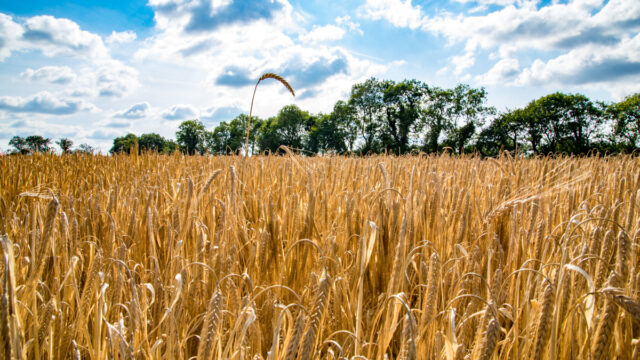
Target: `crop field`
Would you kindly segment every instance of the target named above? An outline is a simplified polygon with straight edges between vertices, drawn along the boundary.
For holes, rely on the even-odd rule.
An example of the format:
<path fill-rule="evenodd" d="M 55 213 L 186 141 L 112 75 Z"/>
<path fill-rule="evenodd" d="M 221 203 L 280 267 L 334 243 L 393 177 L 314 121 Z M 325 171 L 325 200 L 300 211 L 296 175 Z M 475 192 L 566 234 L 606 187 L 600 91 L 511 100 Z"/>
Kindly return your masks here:
<path fill-rule="evenodd" d="M 0 357 L 27 359 L 343 359 L 640 359 L 640 192 L 640 158 L 629 156 L 578 158 L 514 158 L 506 154 L 496 159 L 445 156 L 303 157 L 293 155 L 244 158 L 146 154 L 137 156 L 44 155 L 0 157 L 0 237 L 2 241 L 0 323 Z"/>

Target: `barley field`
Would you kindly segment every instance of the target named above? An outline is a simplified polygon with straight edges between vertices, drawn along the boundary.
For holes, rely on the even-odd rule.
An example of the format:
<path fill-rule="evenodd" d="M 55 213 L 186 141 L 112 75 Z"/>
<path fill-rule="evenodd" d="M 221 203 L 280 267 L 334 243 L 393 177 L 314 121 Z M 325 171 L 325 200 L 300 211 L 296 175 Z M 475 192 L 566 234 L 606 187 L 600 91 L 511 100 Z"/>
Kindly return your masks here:
<path fill-rule="evenodd" d="M 506 154 L 497 159 L 459 158 L 447 156 L 411 157 L 376 156 L 363 158 L 278 156 L 242 158 L 144 154 L 139 156 L 38 155 L 0 157 L 0 237 L 2 242 L 0 352 L 2 358 L 39 359 L 517 359 L 640 359 L 640 208 L 640 161 L 637 157 L 581 158 L 513 158 Z"/>

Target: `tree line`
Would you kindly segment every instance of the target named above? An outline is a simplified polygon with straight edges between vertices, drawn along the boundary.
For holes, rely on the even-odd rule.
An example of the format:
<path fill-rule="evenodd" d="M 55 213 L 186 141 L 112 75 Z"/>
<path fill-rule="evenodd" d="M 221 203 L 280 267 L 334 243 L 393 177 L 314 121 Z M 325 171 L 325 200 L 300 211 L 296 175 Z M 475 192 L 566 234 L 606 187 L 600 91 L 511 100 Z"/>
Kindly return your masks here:
<path fill-rule="evenodd" d="M 8 144 L 14 148 L 8 154 L 28 154 L 40 152 L 52 152 L 54 148 L 51 143 L 53 139 L 37 135 L 31 135 L 26 137 L 15 136 L 11 138 Z M 80 144 L 76 149 L 72 149 L 74 143 L 71 139 L 65 138 L 61 138 L 55 142 L 60 148 L 63 154 L 76 153 L 94 154 L 98 150 L 87 143 Z"/>
<path fill-rule="evenodd" d="M 474 88 L 464 84 L 449 89 L 432 86 L 417 80 L 406 80 L 399 82 L 371 78 L 353 86 L 348 101 L 337 101 L 329 114 L 312 114 L 294 105 L 284 106 L 277 115 L 266 119 L 252 118 L 247 150 L 245 144 L 249 116 L 242 114 L 209 130 L 198 120 L 183 121 L 178 128 L 175 141 L 153 133 L 140 135 L 130 134 L 114 139 L 110 153 L 129 152 L 133 149 L 171 153 L 177 149 L 187 154 L 277 153 L 282 145 L 306 154 L 367 154 L 384 153 L 403 154 L 415 152 L 435 153 L 447 150 L 458 154 L 478 153 L 484 156 L 493 156 L 504 150 L 536 155 L 555 153 L 573 154 L 633 152 L 640 146 L 640 93 L 636 93 L 616 103 L 593 101 L 581 94 L 552 93 L 532 101 L 524 107 L 498 113 L 495 108 L 487 106 L 487 94 L 484 88 Z M 15 136 L 10 143 L 19 151 L 41 151 L 37 142 L 22 139 L 26 145 L 19 145 Z"/>

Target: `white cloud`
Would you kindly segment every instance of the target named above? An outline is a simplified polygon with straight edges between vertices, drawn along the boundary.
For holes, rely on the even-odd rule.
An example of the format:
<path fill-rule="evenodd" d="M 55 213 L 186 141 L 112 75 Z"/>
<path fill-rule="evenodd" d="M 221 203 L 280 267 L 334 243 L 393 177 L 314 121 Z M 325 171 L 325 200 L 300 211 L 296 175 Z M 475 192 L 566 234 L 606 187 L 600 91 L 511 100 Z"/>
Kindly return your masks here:
<path fill-rule="evenodd" d="M 95 85 L 98 90 L 100 96 L 113 97 L 122 97 L 130 93 L 134 90 L 139 87 L 138 74 L 135 69 L 120 62 L 121 61 L 112 60 L 99 66 L 97 70 L 92 75 L 95 79 Z"/>
<path fill-rule="evenodd" d="M 343 38 L 346 32 L 345 30 L 337 26 L 329 24 L 324 26 L 319 27 L 315 27 L 309 32 L 300 36 L 300 39 L 305 42 L 315 43 L 320 42 L 332 41 L 339 40 Z"/>
<path fill-rule="evenodd" d="M 89 103 L 83 101 L 60 98 L 51 93 L 44 91 L 30 97 L 8 96 L 0 96 L 0 110 L 4 110 L 9 112 L 24 113 L 37 113 L 55 115 L 67 115 L 76 113 L 82 111 L 90 111 L 95 110 L 95 106 Z"/>
<path fill-rule="evenodd" d="M 162 117 L 167 120 L 185 120 L 197 118 L 198 114 L 198 110 L 194 106 L 190 105 L 178 104 L 180 105 L 175 105 L 166 110 L 162 113 Z"/>
<path fill-rule="evenodd" d="M 62 55 L 82 55 L 96 59 L 103 59 L 109 57 L 108 51 L 105 46 L 100 36 L 80 29 L 79 25 L 68 19 L 55 18 L 47 15 L 30 17 L 25 20 L 24 29 L 21 40 L 25 45 L 25 47 L 39 49 L 47 56 L 52 57 Z"/>
<path fill-rule="evenodd" d="M 358 9 L 359 16 L 369 19 L 376 20 L 384 19 L 396 27 L 406 27 L 412 29 L 420 28 L 423 24 L 423 17 L 421 6 L 417 5 L 412 5 L 412 0 L 367 0 L 365 4 Z"/>
<path fill-rule="evenodd" d="M 638 84 L 640 79 L 640 33 L 633 38 L 624 40 L 619 44 L 605 49 L 598 47 L 587 47 L 576 49 L 545 62 L 538 59 L 519 76 L 516 83 L 522 85 L 559 84 L 566 84 L 579 85 L 591 83 L 608 83 L 613 82 L 618 83 L 622 86 L 628 82 Z M 640 88 L 637 84 L 635 89 Z"/>
<path fill-rule="evenodd" d="M 365 34 L 364 33 L 360 28 L 360 24 L 351 21 L 351 17 L 348 15 L 346 15 L 341 17 L 337 17 L 335 21 L 338 26 L 343 26 L 347 28 L 351 31 L 353 31 L 361 35 Z"/>
<path fill-rule="evenodd" d="M 476 77 L 476 81 L 482 84 L 489 85 L 501 83 L 507 83 L 512 80 L 514 76 L 518 75 L 520 71 L 519 63 L 518 59 L 512 58 L 505 58 L 498 61 L 487 73 L 480 75 Z"/>
<path fill-rule="evenodd" d="M 40 68 L 36 70 L 29 68 L 20 74 L 21 77 L 27 80 L 32 81 L 44 81 L 55 84 L 68 84 L 74 81 L 77 77 L 70 67 L 66 66 L 46 66 Z"/>
<path fill-rule="evenodd" d="M 143 102 L 134 105 L 127 109 L 123 111 L 116 113 L 113 117 L 119 118 L 134 119 L 138 119 L 143 118 L 149 115 L 150 106 L 147 102 Z"/>
<path fill-rule="evenodd" d="M 454 74 L 460 75 L 466 70 L 471 67 L 475 64 L 475 58 L 473 52 L 468 52 L 464 54 L 459 56 L 452 56 L 451 61 L 454 65 Z"/>
<path fill-rule="evenodd" d="M 107 37 L 106 41 L 108 44 L 121 43 L 128 43 L 136 40 L 137 36 L 135 32 L 131 31 L 127 31 L 121 32 L 112 31 L 111 35 Z"/>
<path fill-rule="evenodd" d="M 0 61 L 2 61 L 6 58 L 10 56 L 12 51 L 18 48 L 18 40 L 21 38 L 24 31 L 22 26 L 12 21 L 12 19 L 10 16 L 0 13 Z"/>
<path fill-rule="evenodd" d="M 468 2 L 483 5 L 500 5 L 500 9 L 486 14 L 470 16 L 462 14 L 455 15 L 447 13 L 431 18 L 426 18 L 422 30 L 442 35 L 452 44 L 464 43 L 464 53 L 452 58 L 458 75 L 469 63 L 470 54 L 477 56 L 481 51 L 493 51 L 488 59 L 496 61 L 487 72 L 474 78 L 484 84 L 495 84 L 501 82 L 524 86 L 567 85 L 586 86 L 590 84 L 601 84 L 610 91 L 629 86 L 621 84 L 637 80 L 640 64 L 634 56 L 640 22 L 640 2 L 628 0 L 611 0 L 606 3 L 600 0 L 574 0 L 567 3 L 554 2 L 542 7 L 537 1 L 506 1 L 497 0 L 475 1 L 458 0 L 464 3 Z"/>
<path fill-rule="evenodd" d="M 292 99 L 279 84 L 268 82 L 261 85 L 255 106 L 259 114 L 274 114 L 279 108 L 294 101 L 298 103 L 314 99 L 313 108 L 328 112 L 333 103 L 350 90 L 353 83 L 364 80 L 363 76 L 378 75 L 388 67 L 364 58 L 340 46 L 325 44 L 329 41 L 341 39 L 349 31 L 361 32 L 349 17 L 338 18 L 334 24 L 313 28 L 308 32 L 295 21 L 302 16 L 295 12 L 286 0 L 274 1 L 275 10 L 265 0 L 258 1 L 266 9 L 264 18 L 245 21 L 240 18 L 235 22 L 225 20 L 221 26 L 214 18 L 202 19 L 197 31 L 191 24 L 194 10 L 188 6 L 201 7 L 201 2 L 197 0 L 188 4 L 181 1 L 161 4 L 154 1 L 150 4 L 156 9 L 156 34 L 147 40 L 134 56 L 137 61 L 150 61 L 208 74 L 199 84 L 210 97 L 215 99 L 217 107 L 242 107 L 242 111 L 248 111 L 248 101 L 237 101 L 251 96 L 249 89 L 263 72 L 274 72 L 286 77 L 301 98 Z M 236 2 L 214 3 L 214 7 L 237 6 Z M 316 96 L 304 98 L 304 94 Z"/>
<path fill-rule="evenodd" d="M 538 8 L 536 1 L 523 1 L 519 6 L 511 5 L 485 15 L 469 16 L 447 14 L 428 19 L 423 26 L 423 30 L 443 35 L 452 43 L 464 42 L 467 50 L 500 48 L 506 46 L 520 50 L 527 49 L 548 50 L 568 50 L 591 43 L 608 44 L 618 42 L 626 30 L 640 28 L 637 20 L 640 16 L 640 2 L 625 0 L 611 0 L 599 10 L 597 5 L 602 1 L 571 1 L 567 4 L 556 3 Z"/>

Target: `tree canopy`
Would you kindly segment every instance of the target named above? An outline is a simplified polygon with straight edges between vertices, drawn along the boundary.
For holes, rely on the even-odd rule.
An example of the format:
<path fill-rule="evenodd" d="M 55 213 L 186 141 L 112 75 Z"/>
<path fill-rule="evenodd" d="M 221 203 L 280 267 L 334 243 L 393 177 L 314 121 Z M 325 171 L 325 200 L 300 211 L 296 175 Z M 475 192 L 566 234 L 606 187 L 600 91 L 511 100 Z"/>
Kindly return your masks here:
<path fill-rule="evenodd" d="M 189 155 L 204 153 L 222 155 L 248 153 L 278 152 L 281 144 L 305 154 L 359 154 L 382 153 L 403 154 L 416 151 L 429 153 L 440 152 L 446 149 L 458 154 L 475 152 L 485 156 L 493 156 L 504 150 L 528 154 L 587 154 L 595 151 L 611 153 L 636 151 L 640 145 L 640 93 L 633 94 L 616 103 L 594 101 L 581 94 L 552 93 L 531 101 L 524 107 L 498 112 L 487 104 L 487 91 L 483 88 L 474 88 L 463 83 L 449 89 L 432 86 L 417 80 L 404 80 L 400 82 L 371 78 L 352 86 L 348 99 L 337 101 L 330 113 L 311 114 L 295 105 L 285 105 L 275 116 L 265 119 L 253 118 L 247 150 L 245 146 L 248 116 L 242 113 L 229 121 L 223 121 L 210 130 L 198 119 L 184 121 L 177 127 L 176 140 L 166 139 L 156 133 L 138 135 L 131 133 L 115 138 L 110 153 L 128 153 L 136 146 L 139 152 L 146 151 L 170 153 L 177 148 Z M 9 142 L 16 154 L 51 151 L 51 139 L 36 135 L 26 137 L 14 136 Z M 56 141 L 63 153 L 69 152 L 74 142 L 66 137 Z"/>

